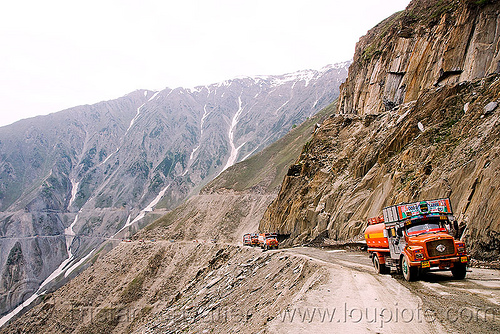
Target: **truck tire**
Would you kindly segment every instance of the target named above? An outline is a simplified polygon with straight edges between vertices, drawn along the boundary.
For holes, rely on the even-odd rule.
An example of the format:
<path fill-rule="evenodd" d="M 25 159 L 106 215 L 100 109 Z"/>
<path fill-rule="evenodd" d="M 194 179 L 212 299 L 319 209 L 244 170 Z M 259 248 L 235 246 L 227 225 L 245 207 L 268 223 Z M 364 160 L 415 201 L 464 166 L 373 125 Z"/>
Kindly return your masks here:
<path fill-rule="evenodd" d="M 418 277 L 418 267 L 412 267 L 409 265 L 409 261 L 406 255 L 405 254 L 402 258 L 401 263 L 401 270 L 406 281 L 413 281 L 417 279 Z"/>
<path fill-rule="evenodd" d="M 466 275 L 466 265 L 464 265 L 460 263 L 461 264 L 455 264 L 453 268 L 451 268 L 451 270 L 452 274 L 455 279 L 464 279 Z"/>
<path fill-rule="evenodd" d="M 374 254 L 373 257 L 373 264 L 375 268 L 379 274 L 387 274 L 389 271 L 385 264 L 381 264 L 380 261 L 380 260 L 377 254 Z"/>

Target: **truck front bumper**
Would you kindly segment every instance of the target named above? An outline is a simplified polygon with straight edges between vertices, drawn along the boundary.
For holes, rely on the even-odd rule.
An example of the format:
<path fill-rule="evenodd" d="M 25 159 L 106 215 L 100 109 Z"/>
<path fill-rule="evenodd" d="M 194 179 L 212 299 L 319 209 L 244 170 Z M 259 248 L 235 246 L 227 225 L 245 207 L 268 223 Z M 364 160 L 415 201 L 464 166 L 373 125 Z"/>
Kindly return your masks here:
<path fill-rule="evenodd" d="M 460 256 L 456 256 L 444 258 L 426 260 L 418 261 L 412 261 L 408 264 L 412 267 L 419 267 L 423 269 L 434 268 L 444 270 L 453 267 L 457 264 L 463 264 L 467 265 L 470 260 L 470 256 L 466 255 L 462 255 Z"/>

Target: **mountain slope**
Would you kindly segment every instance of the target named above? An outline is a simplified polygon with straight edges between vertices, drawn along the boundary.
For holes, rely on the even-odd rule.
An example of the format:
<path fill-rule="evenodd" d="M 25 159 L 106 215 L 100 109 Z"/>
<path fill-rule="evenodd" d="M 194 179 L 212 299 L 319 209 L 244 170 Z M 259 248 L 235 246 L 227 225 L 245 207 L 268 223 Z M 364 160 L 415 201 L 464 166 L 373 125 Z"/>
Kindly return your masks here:
<path fill-rule="evenodd" d="M 496 2 L 481 5 L 474 2 L 413 1 L 404 12 L 395 15 L 381 23 L 360 40 L 348 78 L 341 89 L 338 114 L 323 123 L 294 166 L 296 173 L 285 178 L 279 196 L 270 206 L 260 224 L 261 230 L 274 230 L 291 235 L 290 243 L 308 242 L 319 236 L 341 241 L 361 235 L 366 225 L 366 219 L 380 214 L 382 207 L 396 203 L 449 196 L 464 238 L 474 257 L 485 259 L 498 258 L 500 235 L 498 186 L 498 154 L 500 147 L 500 110 L 497 106 L 500 98 L 500 84 L 499 69 L 493 66 L 500 55 L 495 47 L 499 42 L 498 31 L 488 28 L 499 24 L 500 5 Z"/>
<path fill-rule="evenodd" d="M 310 285 L 309 278 L 314 277 L 316 281 L 321 270 L 304 259 L 272 254 L 261 256 L 252 249 L 245 250 L 224 243 L 238 243 L 242 234 L 256 229 L 258 222 L 268 205 L 277 195 L 281 180 L 306 141 L 310 139 L 317 126 L 337 108 L 335 102 L 293 129 L 289 133 L 253 156 L 228 168 L 202 189 L 200 193 L 134 235 L 135 242 L 123 242 L 108 253 L 96 252 L 90 262 L 95 263 L 73 280 L 54 292 L 39 297 L 37 301 L 43 303 L 19 318 L 22 324 L 6 325 L 3 329 L 7 333 L 21 326 L 27 332 L 52 332 L 61 326 L 83 333 L 96 333 L 104 331 L 126 332 L 143 327 L 152 328 L 157 318 L 153 315 L 166 308 L 176 313 L 180 300 L 193 306 L 210 304 L 222 287 L 223 282 L 220 277 L 239 276 L 231 283 L 233 287 L 223 303 L 228 305 L 246 295 L 248 307 L 254 310 L 256 316 L 250 321 L 259 327 L 269 312 L 279 313 L 301 289 L 305 285 Z M 249 286 L 257 287 L 269 283 L 267 298 L 274 300 L 275 287 L 282 291 L 278 303 L 266 306 L 266 312 L 262 312 L 262 294 L 252 294 L 248 297 Z M 108 309 L 121 313 L 133 312 L 133 318 L 119 320 L 103 316 Z M 283 279 L 278 275 L 267 283 L 269 276 L 263 270 L 256 275 L 250 274 L 263 267 L 287 277 Z M 241 268 L 250 275 L 247 280 L 241 275 Z M 185 326 L 184 320 L 179 318 L 176 327 Z M 207 241 L 217 238 L 217 244 Z M 75 306 L 83 308 L 75 313 Z M 155 308 L 145 312 L 155 303 Z"/>
<path fill-rule="evenodd" d="M 122 238 L 176 206 L 228 167 L 261 150 L 287 133 L 290 129 L 332 102 L 338 95 L 338 87 L 347 75 L 347 63 L 327 66 L 319 71 L 310 70 L 279 76 L 245 77 L 193 89 L 175 88 L 156 92 L 141 90 L 112 101 L 77 107 L 54 114 L 21 121 L 0 129 L 0 288 L 0 314 L 11 309 L 38 289 L 49 275 L 68 272 L 78 265 L 80 259 L 98 250 L 102 242 L 110 238 Z"/>
<path fill-rule="evenodd" d="M 268 206 L 277 195 L 280 184 L 287 171 L 289 166 L 300 152 L 301 147 L 310 139 L 316 125 L 324 119 L 336 108 L 336 104 L 332 104 L 292 130 L 286 135 L 265 149 L 249 158 L 229 168 L 203 188 L 198 195 L 192 197 L 187 201 L 143 229 L 133 236 L 135 240 L 142 239 L 206 240 L 215 239 L 224 242 L 236 243 L 240 241 L 243 234 L 257 230 L 259 221 Z"/>
<path fill-rule="evenodd" d="M 43 302 L 11 324 L 0 329 L 1 333 L 17 333 L 21 329 L 23 333 L 131 333 L 160 333 L 181 332 L 198 333 L 208 330 L 219 333 L 228 333 L 235 330 L 264 329 L 269 321 L 276 317 L 296 298 L 327 276 L 327 272 L 306 258 L 276 253 L 261 254 L 253 249 L 221 244 L 202 244 L 190 242 L 179 242 L 157 241 L 138 243 L 123 243 L 106 255 L 68 284 L 52 294 L 46 296 Z"/>
<path fill-rule="evenodd" d="M 393 15 L 376 26 L 360 39 L 357 45 L 349 78 L 343 86 L 339 101 L 339 113 L 376 114 L 404 103 L 414 101 L 427 89 L 465 81 L 471 81 L 498 72 L 498 51 L 496 46 L 499 37 L 497 12 L 495 1 L 485 1 L 467 0 L 463 1 L 443 0 L 419 0 L 410 2 L 406 10 Z"/>

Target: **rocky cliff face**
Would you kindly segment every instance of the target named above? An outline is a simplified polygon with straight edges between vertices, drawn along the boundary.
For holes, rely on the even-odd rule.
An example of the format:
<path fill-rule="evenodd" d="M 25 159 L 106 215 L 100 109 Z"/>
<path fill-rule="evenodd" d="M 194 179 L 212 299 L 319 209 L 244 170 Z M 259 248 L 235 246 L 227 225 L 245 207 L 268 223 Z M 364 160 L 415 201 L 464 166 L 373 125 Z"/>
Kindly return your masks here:
<path fill-rule="evenodd" d="M 338 95 L 338 87 L 347 75 L 347 63 L 325 67 L 319 71 L 303 71 L 286 75 L 236 79 L 217 84 L 189 89 L 167 89 L 157 92 L 140 90 L 113 101 L 78 107 L 50 115 L 22 121 L 0 129 L 0 314 L 11 309 L 35 291 L 51 273 L 68 273 L 78 266 L 78 260 L 98 248 L 101 243 L 121 231 L 116 238 L 121 238 L 165 212 L 160 210 L 172 208 L 230 166 L 261 150 L 287 133 L 290 129 L 332 102 Z"/>
<path fill-rule="evenodd" d="M 499 254 L 500 232 L 499 198 L 495 189 L 499 188 L 500 110 L 497 106 L 500 98 L 500 79 L 497 66 L 498 52 L 498 18 L 500 7 L 496 2 L 481 6 L 470 2 L 413 1 L 406 10 L 381 23 L 360 40 L 346 83 L 342 86 L 338 112 L 323 123 L 286 176 L 279 195 L 269 208 L 260 223 L 260 230 L 275 230 L 291 236 L 289 243 L 308 242 L 319 236 L 339 240 L 346 240 L 360 235 L 366 226 L 366 219 L 380 214 L 383 207 L 391 204 L 428 198 L 450 197 L 458 220 L 473 256 L 486 259 L 496 258 Z M 432 15 L 420 16 L 418 9 Z"/>
<path fill-rule="evenodd" d="M 348 80 L 342 85 L 339 108 L 339 113 L 376 114 L 414 100 L 426 89 L 481 78 L 500 71 L 500 56 L 498 46 L 500 22 L 497 5 L 489 1 L 416 0 L 411 2 L 406 10 L 395 14 L 382 22 L 371 30 L 358 42 L 354 57 L 355 61 L 350 68 Z"/>

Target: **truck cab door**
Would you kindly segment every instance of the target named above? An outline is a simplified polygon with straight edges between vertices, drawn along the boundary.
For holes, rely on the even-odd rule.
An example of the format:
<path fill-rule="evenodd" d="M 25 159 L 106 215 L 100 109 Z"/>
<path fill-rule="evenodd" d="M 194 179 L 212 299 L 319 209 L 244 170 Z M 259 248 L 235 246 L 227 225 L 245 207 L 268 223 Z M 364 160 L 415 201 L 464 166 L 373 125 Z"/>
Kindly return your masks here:
<path fill-rule="evenodd" d="M 396 233 L 395 229 L 391 229 L 389 240 L 389 246 L 390 254 L 392 259 L 399 260 L 401 254 L 406 244 L 406 243 L 405 239 L 403 234 L 402 236 L 402 228 L 399 228 L 398 232 L 401 231 L 401 233 Z"/>

